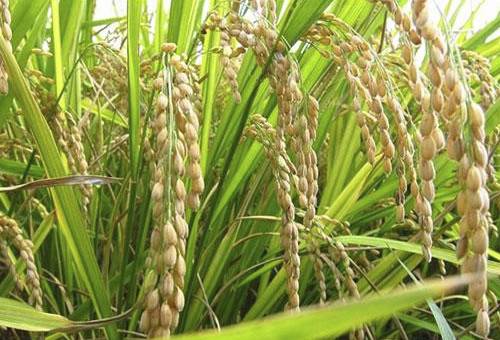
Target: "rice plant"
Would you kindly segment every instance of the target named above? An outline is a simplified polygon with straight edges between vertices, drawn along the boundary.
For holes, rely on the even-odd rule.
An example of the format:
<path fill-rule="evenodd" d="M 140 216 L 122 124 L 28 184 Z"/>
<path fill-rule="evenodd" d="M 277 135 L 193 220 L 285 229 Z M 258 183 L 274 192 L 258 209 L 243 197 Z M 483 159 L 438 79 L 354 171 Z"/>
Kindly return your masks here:
<path fill-rule="evenodd" d="M 498 233 L 500 186 L 496 170 L 500 162 L 499 37 L 500 17 L 476 27 L 474 21 L 483 1 L 470 1 L 475 7 L 469 12 L 465 1 L 391 0 L 124 0 L 113 2 L 117 13 L 99 13 L 101 0 L 0 0 L 0 339 L 48 338 L 105 339 L 145 338 L 220 339 L 499 339 L 500 258 Z"/>

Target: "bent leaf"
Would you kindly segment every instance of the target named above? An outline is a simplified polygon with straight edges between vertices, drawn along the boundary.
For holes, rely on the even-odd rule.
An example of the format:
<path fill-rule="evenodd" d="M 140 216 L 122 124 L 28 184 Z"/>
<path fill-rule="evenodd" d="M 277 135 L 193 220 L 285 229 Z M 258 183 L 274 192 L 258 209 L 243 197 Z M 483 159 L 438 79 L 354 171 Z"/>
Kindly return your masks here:
<path fill-rule="evenodd" d="M 70 326 L 72 321 L 59 315 L 46 313 L 39 311 L 24 303 L 14 300 L 0 297 L 0 326 L 5 327 L 28 331 L 41 332 L 49 331 Z"/>
<path fill-rule="evenodd" d="M 23 190 L 29 190 L 65 185 L 99 185 L 106 184 L 118 181 L 119 178 L 108 177 L 104 176 L 82 175 L 76 175 L 72 176 L 68 176 L 57 178 L 44 179 L 21 184 L 12 186 L 4 187 L 0 187 L 0 192 L 5 192 Z"/>
<path fill-rule="evenodd" d="M 261 339 L 313 339 L 338 336 L 350 330 L 360 326 L 370 321 L 383 318 L 421 303 L 429 298 L 439 296 L 451 290 L 459 287 L 470 281 L 471 277 L 454 277 L 443 281 L 429 282 L 423 285 L 416 285 L 409 289 L 400 289 L 394 292 L 387 292 L 381 295 L 342 304 L 335 303 L 326 307 L 309 309 L 297 314 L 282 313 L 277 316 L 255 321 L 243 323 L 237 326 L 227 327 L 220 332 L 210 331 L 189 335 L 174 337 L 176 339 L 191 340 L 202 339 L 206 340 L 215 339 L 236 339 L 240 340 Z"/>

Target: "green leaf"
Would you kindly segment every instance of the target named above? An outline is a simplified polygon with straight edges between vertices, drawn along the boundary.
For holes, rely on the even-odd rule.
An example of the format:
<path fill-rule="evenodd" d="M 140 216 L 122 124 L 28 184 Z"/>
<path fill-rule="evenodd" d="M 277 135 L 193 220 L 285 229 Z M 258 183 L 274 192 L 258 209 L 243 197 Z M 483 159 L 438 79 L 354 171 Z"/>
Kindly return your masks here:
<path fill-rule="evenodd" d="M 111 315 L 111 306 L 93 249 L 85 227 L 85 220 L 82 214 L 76 194 L 72 188 L 62 186 L 51 189 L 53 199 L 58 217 L 58 222 L 77 269 L 77 275 L 88 291 L 89 295 L 93 302 L 100 317 L 106 317 Z M 45 118 L 41 112 L 17 63 L 6 44 L 5 40 L 0 34 L 0 54 L 9 75 L 12 93 L 21 107 L 28 130 L 32 133 L 41 156 L 47 177 L 62 177 L 67 175 L 67 170 L 57 147 L 53 136 Z M 111 326 L 106 329 L 110 338 L 117 338 L 116 326 Z"/>
<path fill-rule="evenodd" d="M 347 236 L 341 236 L 334 238 L 343 243 L 362 245 L 398 250 L 421 255 L 422 253 L 421 245 L 416 243 L 406 242 L 384 238 L 365 236 L 360 236 L 351 235 Z M 456 264 L 460 263 L 453 251 L 435 247 L 433 247 L 432 250 L 433 257 L 452 263 Z M 488 261 L 488 272 L 496 275 L 500 275 L 500 263 L 491 261 Z"/>
<path fill-rule="evenodd" d="M 51 0 L 52 26 L 52 46 L 54 58 L 55 78 L 56 96 L 62 96 L 59 104 L 64 111 L 66 107 L 63 91 L 65 81 L 64 78 L 64 68 L 63 63 L 61 33 L 60 25 L 59 4 L 59 0 Z"/>
<path fill-rule="evenodd" d="M 26 304 L 15 300 L 0 297 L 0 326 L 5 327 L 28 331 L 39 332 L 45 332 L 60 328 L 69 327 L 72 323 L 72 321 L 63 317 L 63 316 L 41 312 Z"/>
<path fill-rule="evenodd" d="M 129 138 L 131 163 L 133 175 L 137 173 L 139 164 L 140 140 L 140 71 L 139 48 L 139 40 L 142 0 L 128 0 L 127 5 L 127 30 L 128 34 L 127 45 L 128 67 L 128 74 L 129 114 Z"/>
<path fill-rule="evenodd" d="M 443 340 L 456 340 L 456 338 L 441 310 L 432 299 L 428 299 L 427 302 L 429 306 L 431 311 L 433 314 L 439 329 L 441 335 Z"/>
<path fill-rule="evenodd" d="M 192 340 L 201 339 L 207 340 L 214 339 L 222 340 L 227 339 L 249 340 L 258 339 L 304 339 L 333 338 L 373 320 L 380 319 L 409 308 L 423 302 L 428 298 L 442 295 L 449 290 L 466 284 L 471 278 L 460 277 L 462 278 L 451 278 L 441 281 L 414 286 L 408 289 L 402 289 L 392 292 L 386 292 L 380 295 L 342 304 L 336 303 L 324 308 L 311 308 L 295 314 L 283 313 L 279 315 L 256 321 L 246 322 L 238 325 L 225 328 L 219 333 L 214 331 L 207 331 L 189 335 L 182 335 L 174 337 L 174 339 Z"/>
<path fill-rule="evenodd" d="M 465 49 L 472 50 L 476 48 L 486 41 L 487 38 L 492 34 L 497 31 L 500 24 L 500 15 L 498 15 L 495 20 L 494 20 L 489 23 L 483 28 L 464 43 L 462 47 Z"/>
<path fill-rule="evenodd" d="M 120 113 L 116 112 L 110 110 L 105 107 L 99 107 L 90 101 L 89 97 L 82 100 L 82 107 L 97 116 L 101 116 L 105 120 L 114 124 L 116 124 L 124 128 L 128 128 L 128 123 L 126 119 Z"/>
<path fill-rule="evenodd" d="M 0 161 L 0 173 L 3 174 L 22 177 L 26 169 L 27 165 L 15 160 L 1 158 Z M 36 165 L 31 165 L 28 171 L 28 175 L 37 178 L 41 178 L 44 174 L 44 170 L 40 166 Z"/>

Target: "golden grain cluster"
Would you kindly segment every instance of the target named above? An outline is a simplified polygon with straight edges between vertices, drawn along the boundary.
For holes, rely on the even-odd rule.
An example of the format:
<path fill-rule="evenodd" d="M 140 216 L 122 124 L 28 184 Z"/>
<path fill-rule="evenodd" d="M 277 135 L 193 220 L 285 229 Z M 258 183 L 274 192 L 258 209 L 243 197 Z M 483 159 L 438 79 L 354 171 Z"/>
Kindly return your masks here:
<path fill-rule="evenodd" d="M 0 248 L 2 259 L 7 263 L 16 283 L 17 289 L 22 290 L 24 286 L 16 271 L 15 265 L 10 261 L 10 255 L 8 251 L 7 242 L 11 243 L 18 251 L 20 256 L 26 267 L 26 276 L 24 279 L 27 292 L 29 296 L 29 302 L 38 309 L 42 309 L 42 301 L 43 295 L 40 284 L 40 279 L 33 255 L 33 244 L 31 240 L 25 238 L 22 231 L 19 227 L 16 221 L 0 213 Z"/>

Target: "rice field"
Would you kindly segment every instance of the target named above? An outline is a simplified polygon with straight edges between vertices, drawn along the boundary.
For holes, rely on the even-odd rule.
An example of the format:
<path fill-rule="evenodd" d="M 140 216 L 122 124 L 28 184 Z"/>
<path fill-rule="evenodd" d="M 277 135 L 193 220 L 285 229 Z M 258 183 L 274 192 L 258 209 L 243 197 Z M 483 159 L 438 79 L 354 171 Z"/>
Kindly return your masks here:
<path fill-rule="evenodd" d="M 500 217 L 500 148 L 500 69 L 499 16 L 489 22 L 474 23 L 484 1 L 373 0 L 115 0 L 106 8 L 125 8 L 125 13 L 101 13 L 102 0 L 0 0 L 0 339 L 348 339 L 500 339 L 500 244 L 497 227 Z"/>

